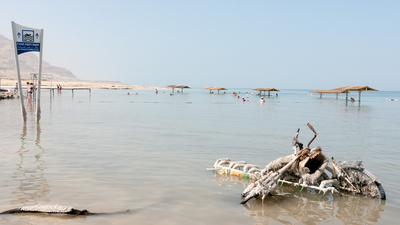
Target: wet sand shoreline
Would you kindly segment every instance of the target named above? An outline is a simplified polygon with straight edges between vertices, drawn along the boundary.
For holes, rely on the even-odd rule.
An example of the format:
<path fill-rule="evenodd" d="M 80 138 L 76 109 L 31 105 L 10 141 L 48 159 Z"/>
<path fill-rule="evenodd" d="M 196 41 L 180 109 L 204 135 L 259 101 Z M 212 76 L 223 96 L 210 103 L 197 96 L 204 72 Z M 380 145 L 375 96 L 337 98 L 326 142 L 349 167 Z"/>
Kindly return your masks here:
<path fill-rule="evenodd" d="M 59 80 L 55 81 L 47 80 L 42 79 L 41 84 L 41 88 L 56 88 L 59 83 L 63 88 L 79 88 L 102 89 L 157 89 L 164 89 L 160 87 L 150 86 L 134 85 L 124 84 L 119 82 L 113 81 L 88 81 L 76 79 L 67 80 L 67 79 L 63 80 Z M 0 88 L 5 89 L 9 89 L 14 90 L 15 85 L 19 80 L 15 78 L 4 78 L 0 77 Z M 25 79 L 21 79 L 22 85 L 24 89 L 27 81 L 32 82 L 31 80 Z"/>

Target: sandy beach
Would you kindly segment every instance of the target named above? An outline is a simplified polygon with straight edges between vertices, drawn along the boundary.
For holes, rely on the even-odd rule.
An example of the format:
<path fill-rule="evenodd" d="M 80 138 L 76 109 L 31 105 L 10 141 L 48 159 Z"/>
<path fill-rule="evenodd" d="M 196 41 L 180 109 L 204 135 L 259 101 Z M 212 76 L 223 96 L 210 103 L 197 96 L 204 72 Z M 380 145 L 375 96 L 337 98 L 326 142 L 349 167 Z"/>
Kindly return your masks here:
<path fill-rule="evenodd" d="M 42 79 L 41 84 L 41 88 L 55 88 L 59 84 L 64 88 L 80 88 L 103 89 L 157 89 L 162 89 L 164 88 L 150 86 L 132 85 L 124 84 L 119 82 L 105 81 L 87 81 L 76 79 L 66 80 L 68 79 L 60 80 L 46 80 Z M 0 88 L 5 89 L 14 89 L 15 85 L 18 81 L 16 78 L 0 78 Z M 24 88 L 27 81 L 32 82 L 31 80 L 21 79 L 22 84 Z"/>

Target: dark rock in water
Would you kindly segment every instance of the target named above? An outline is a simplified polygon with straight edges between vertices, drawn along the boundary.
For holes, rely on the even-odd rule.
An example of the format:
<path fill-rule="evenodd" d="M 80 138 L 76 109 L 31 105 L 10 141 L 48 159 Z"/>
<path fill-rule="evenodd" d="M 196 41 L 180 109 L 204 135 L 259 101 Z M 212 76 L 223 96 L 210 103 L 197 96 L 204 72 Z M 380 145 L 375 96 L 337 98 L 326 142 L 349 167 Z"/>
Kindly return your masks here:
<path fill-rule="evenodd" d="M 18 98 L 18 96 L 19 95 L 15 94 L 14 93 L 4 89 L 0 89 L 0 99 L 7 99 L 14 98 Z"/>

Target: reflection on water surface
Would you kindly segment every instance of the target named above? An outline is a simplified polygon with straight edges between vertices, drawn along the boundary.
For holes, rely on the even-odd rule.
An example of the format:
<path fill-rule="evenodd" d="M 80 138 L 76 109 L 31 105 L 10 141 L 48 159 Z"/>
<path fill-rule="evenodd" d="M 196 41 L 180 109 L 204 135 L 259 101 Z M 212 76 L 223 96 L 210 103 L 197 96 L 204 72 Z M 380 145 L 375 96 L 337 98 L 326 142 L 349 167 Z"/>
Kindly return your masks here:
<path fill-rule="evenodd" d="M 317 224 L 324 221 L 339 222 L 342 224 L 368 224 L 378 222 L 380 218 L 380 214 L 383 210 L 385 204 L 385 200 L 366 198 L 362 196 L 346 193 L 327 193 L 324 195 L 319 195 L 312 189 L 305 189 L 301 192 L 294 187 L 284 183 L 283 187 L 279 185 L 273 196 L 268 196 L 264 199 L 253 199 L 243 205 L 245 210 L 245 214 L 255 220 L 259 224 L 272 224 L 276 223 L 289 224 L 298 223 L 311 224 Z M 230 176 L 214 173 L 214 177 L 213 181 L 225 186 L 229 183 L 233 183 L 240 186 L 249 184 L 249 180 L 240 178 L 236 176 Z M 238 195 L 237 202 L 241 201 L 239 193 Z"/>

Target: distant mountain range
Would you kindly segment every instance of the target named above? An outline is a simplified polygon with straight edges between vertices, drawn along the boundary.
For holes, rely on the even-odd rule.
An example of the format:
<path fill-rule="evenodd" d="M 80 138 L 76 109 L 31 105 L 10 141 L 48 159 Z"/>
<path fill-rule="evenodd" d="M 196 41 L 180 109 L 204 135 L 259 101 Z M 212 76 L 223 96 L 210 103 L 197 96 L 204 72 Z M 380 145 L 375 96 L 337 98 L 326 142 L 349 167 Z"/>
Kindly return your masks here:
<path fill-rule="evenodd" d="M 15 55 L 14 51 L 13 42 L 2 35 L 0 35 L 0 77 L 14 78 L 18 77 L 17 76 L 15 61 Z M 21 78 L 26 79 L 31 77 L 30 73 L 38 72 L 38 65 L 39 57 L 32 53 L 25 53 L 19 55 L 19 61 L 21 76 Z M 47 76 L 52 75 L 54 79 L 77 79 L 73 73 L 67 69 L 54 66 L 42 60 L 42 74 L 44 79 Z"/>

